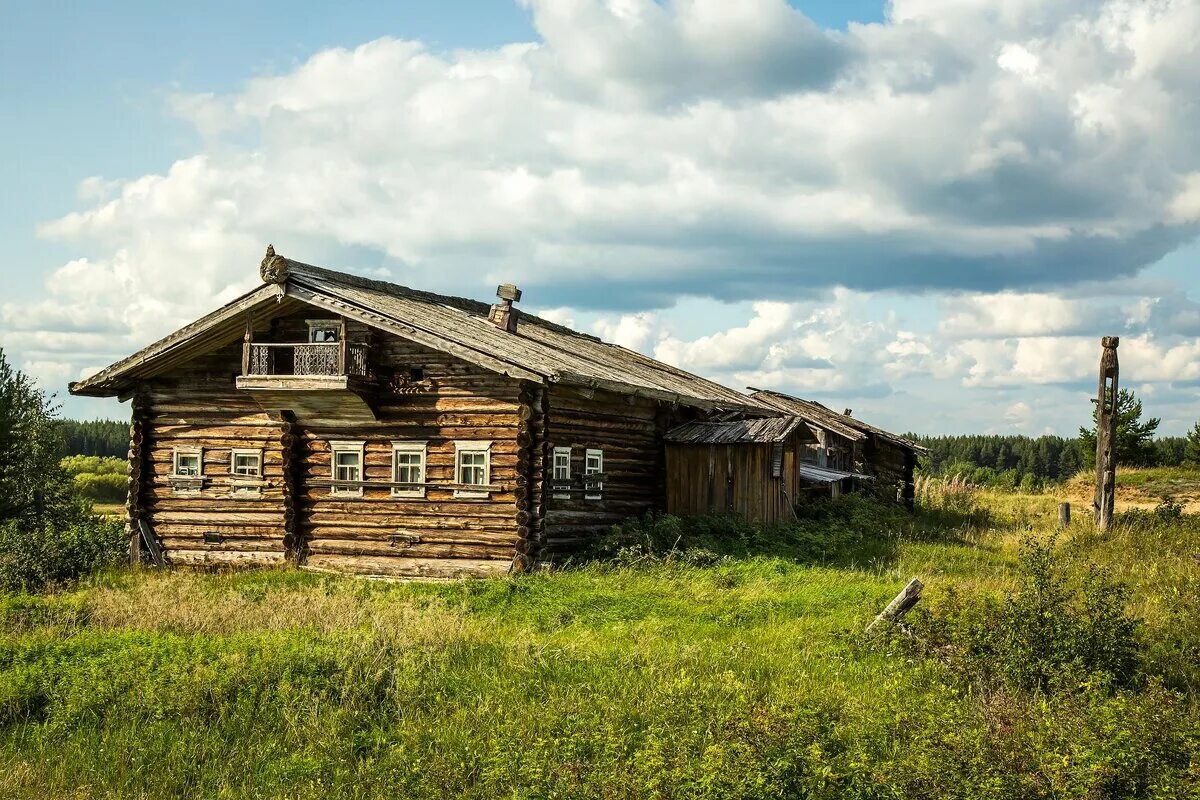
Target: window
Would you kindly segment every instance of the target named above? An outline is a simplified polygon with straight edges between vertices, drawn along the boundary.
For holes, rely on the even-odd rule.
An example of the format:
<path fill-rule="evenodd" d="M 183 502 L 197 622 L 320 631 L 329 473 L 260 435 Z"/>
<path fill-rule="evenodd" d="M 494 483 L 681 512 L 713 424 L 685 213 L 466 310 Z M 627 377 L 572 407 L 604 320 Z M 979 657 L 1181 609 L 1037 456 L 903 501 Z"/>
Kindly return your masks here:
<path fill-rule="evenodd" d="M 491 442 L 460 441 L 456 443 L 456 482 L 462 487 L 455 489 L 455 497 L 467 499 L 487 499 L 490 491 L 485 487 L 490 486 L 490 450 Z M 478 490 L 466 487 L 479 486 Z"/>
<path fill-rule="evenodd" d="M 230 472 L 232 476 L 258 478 L 262 476 L 262 451 L 255 449 L 232 449 Z"/>
<path fill-rule="evenodd" d="M 309 343 L 334 343 L 338 341 L 341 329 L 341 322 L 338 320 L 306 320 L 309 328 Z"/>
<path fill-rule="evenodd" d="M 363 496 L 363 478 L 364 442 L 332 441 L 330 445 L 333 484 L 331 488 L 331 494 L 339 496 Z"/>
<path fill-rule="evenodd" d="M 571 461 L 571 447 L 554 447 L 553 454 L 552 488 L 556 490 L 568 490 L 553 494 L 556 499 L 570 499 Z"/>
<path fill-rule="evenodd" d="M 604 481 L 600 478 L 590 478 L 587 476 L 598 475 L 603 475 L 604 470 L 603 463 L 603 451 L 598 449 L 587 449 L 585 456 L 585 499 L 592 500 L 600 500 L 603 496 Z"/>
<path fill-rule="evenodd" d="M 175 448 L 173 456 L 173 475 L 177 477 L 200 477 L 202 473 L 202 450 L 195 448 Z"/>
<path fill-rule="evenodd" d="M 425 480 L 425 469 L 427 442 L 393 442 L 393 459 L 392 482 L 399 484 L 423 484 Z M 393 486 L 391 492 L 394 497 L 425 497 L 427 487 L 422 486 Z"/>

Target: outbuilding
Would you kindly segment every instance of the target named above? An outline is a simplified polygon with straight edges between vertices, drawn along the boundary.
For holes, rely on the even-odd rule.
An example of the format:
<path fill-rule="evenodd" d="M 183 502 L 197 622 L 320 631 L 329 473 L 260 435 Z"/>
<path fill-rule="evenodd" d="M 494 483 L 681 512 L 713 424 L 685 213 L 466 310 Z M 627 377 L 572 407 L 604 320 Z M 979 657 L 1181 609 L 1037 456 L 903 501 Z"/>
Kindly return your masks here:
<path fill-rule="evenodd" d="M 795 415 L 765 418 L 724 421 L 694 421 L 669 429 L 664 437 L 666 445 L 667 512 L 679 515 L 694 515 L 710 513 L 736 513 L 752 521 L 768 523 L 795 519 L 794 506 L 803 485 L 801 471 L 805 450 L 817 440 L 803 418 Z"/>

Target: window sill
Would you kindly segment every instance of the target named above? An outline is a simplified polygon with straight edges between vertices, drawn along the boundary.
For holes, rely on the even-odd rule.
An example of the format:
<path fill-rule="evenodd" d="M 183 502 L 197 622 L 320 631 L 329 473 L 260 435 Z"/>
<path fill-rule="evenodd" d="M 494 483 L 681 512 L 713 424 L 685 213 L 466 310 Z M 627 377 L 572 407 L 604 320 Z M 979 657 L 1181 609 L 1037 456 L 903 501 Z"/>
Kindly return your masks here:
<path fill-rule="evenodd" d="M 175 492 L 186 492 L 197 493 L 204 489 L 207 479 L 205 476 L 187 476 L 173 475 L 168 477 L 168 483 Z"/>

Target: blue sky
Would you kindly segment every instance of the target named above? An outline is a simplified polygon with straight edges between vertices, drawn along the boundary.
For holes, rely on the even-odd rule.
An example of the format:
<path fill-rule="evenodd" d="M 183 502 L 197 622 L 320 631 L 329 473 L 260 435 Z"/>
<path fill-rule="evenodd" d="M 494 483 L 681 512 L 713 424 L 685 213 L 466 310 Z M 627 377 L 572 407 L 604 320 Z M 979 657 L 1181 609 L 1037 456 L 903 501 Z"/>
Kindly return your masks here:
<path fill-rule="evenodd" d="M 0 231 L 6 242 L 0 344 L 17 364 L 63 395 L 65 382 L 133 350 L 247 288 L 265 242 L 298 258 L 485 299 L 498 279 L 520 279 L 529 307 L 737 386 L 768 384 L 846 408 L 894 428 L 928 431 L 1069 432 L 1084 420 L 1097 336 L 1114 331 L 1127 338 L 1123 372 L 1173 433 L 1200 417 L 1199 159 L 1191 143 L 1200 99 L 1195 4 L 1181 1 L 1146 10 L 1109 2 L 1014 3 L 1001 14 L 983 0 L 900 0 L 895 3 L 677 0 L 532 0 L 527 3 L 484 2 L 304 4 L 6 3 L 0 38 L 6 164 Z M 70 415 L 124 415 L 116 403 L 64 398 Z"/>

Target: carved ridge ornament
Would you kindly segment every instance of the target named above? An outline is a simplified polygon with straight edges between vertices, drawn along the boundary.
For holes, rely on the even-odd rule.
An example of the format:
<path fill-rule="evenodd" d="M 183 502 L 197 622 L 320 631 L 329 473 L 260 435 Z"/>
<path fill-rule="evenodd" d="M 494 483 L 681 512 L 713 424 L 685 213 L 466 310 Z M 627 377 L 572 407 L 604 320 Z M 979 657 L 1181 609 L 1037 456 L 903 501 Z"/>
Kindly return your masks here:
<path fill-rule="evenodd" d="M 271 283 L 282 284 L 288 279 L 288 262 L 286 258 L 276 254 L 272 245 L 268 245 L 265 255 L 260 264 L 260 276 L 264 283 Z"/>

